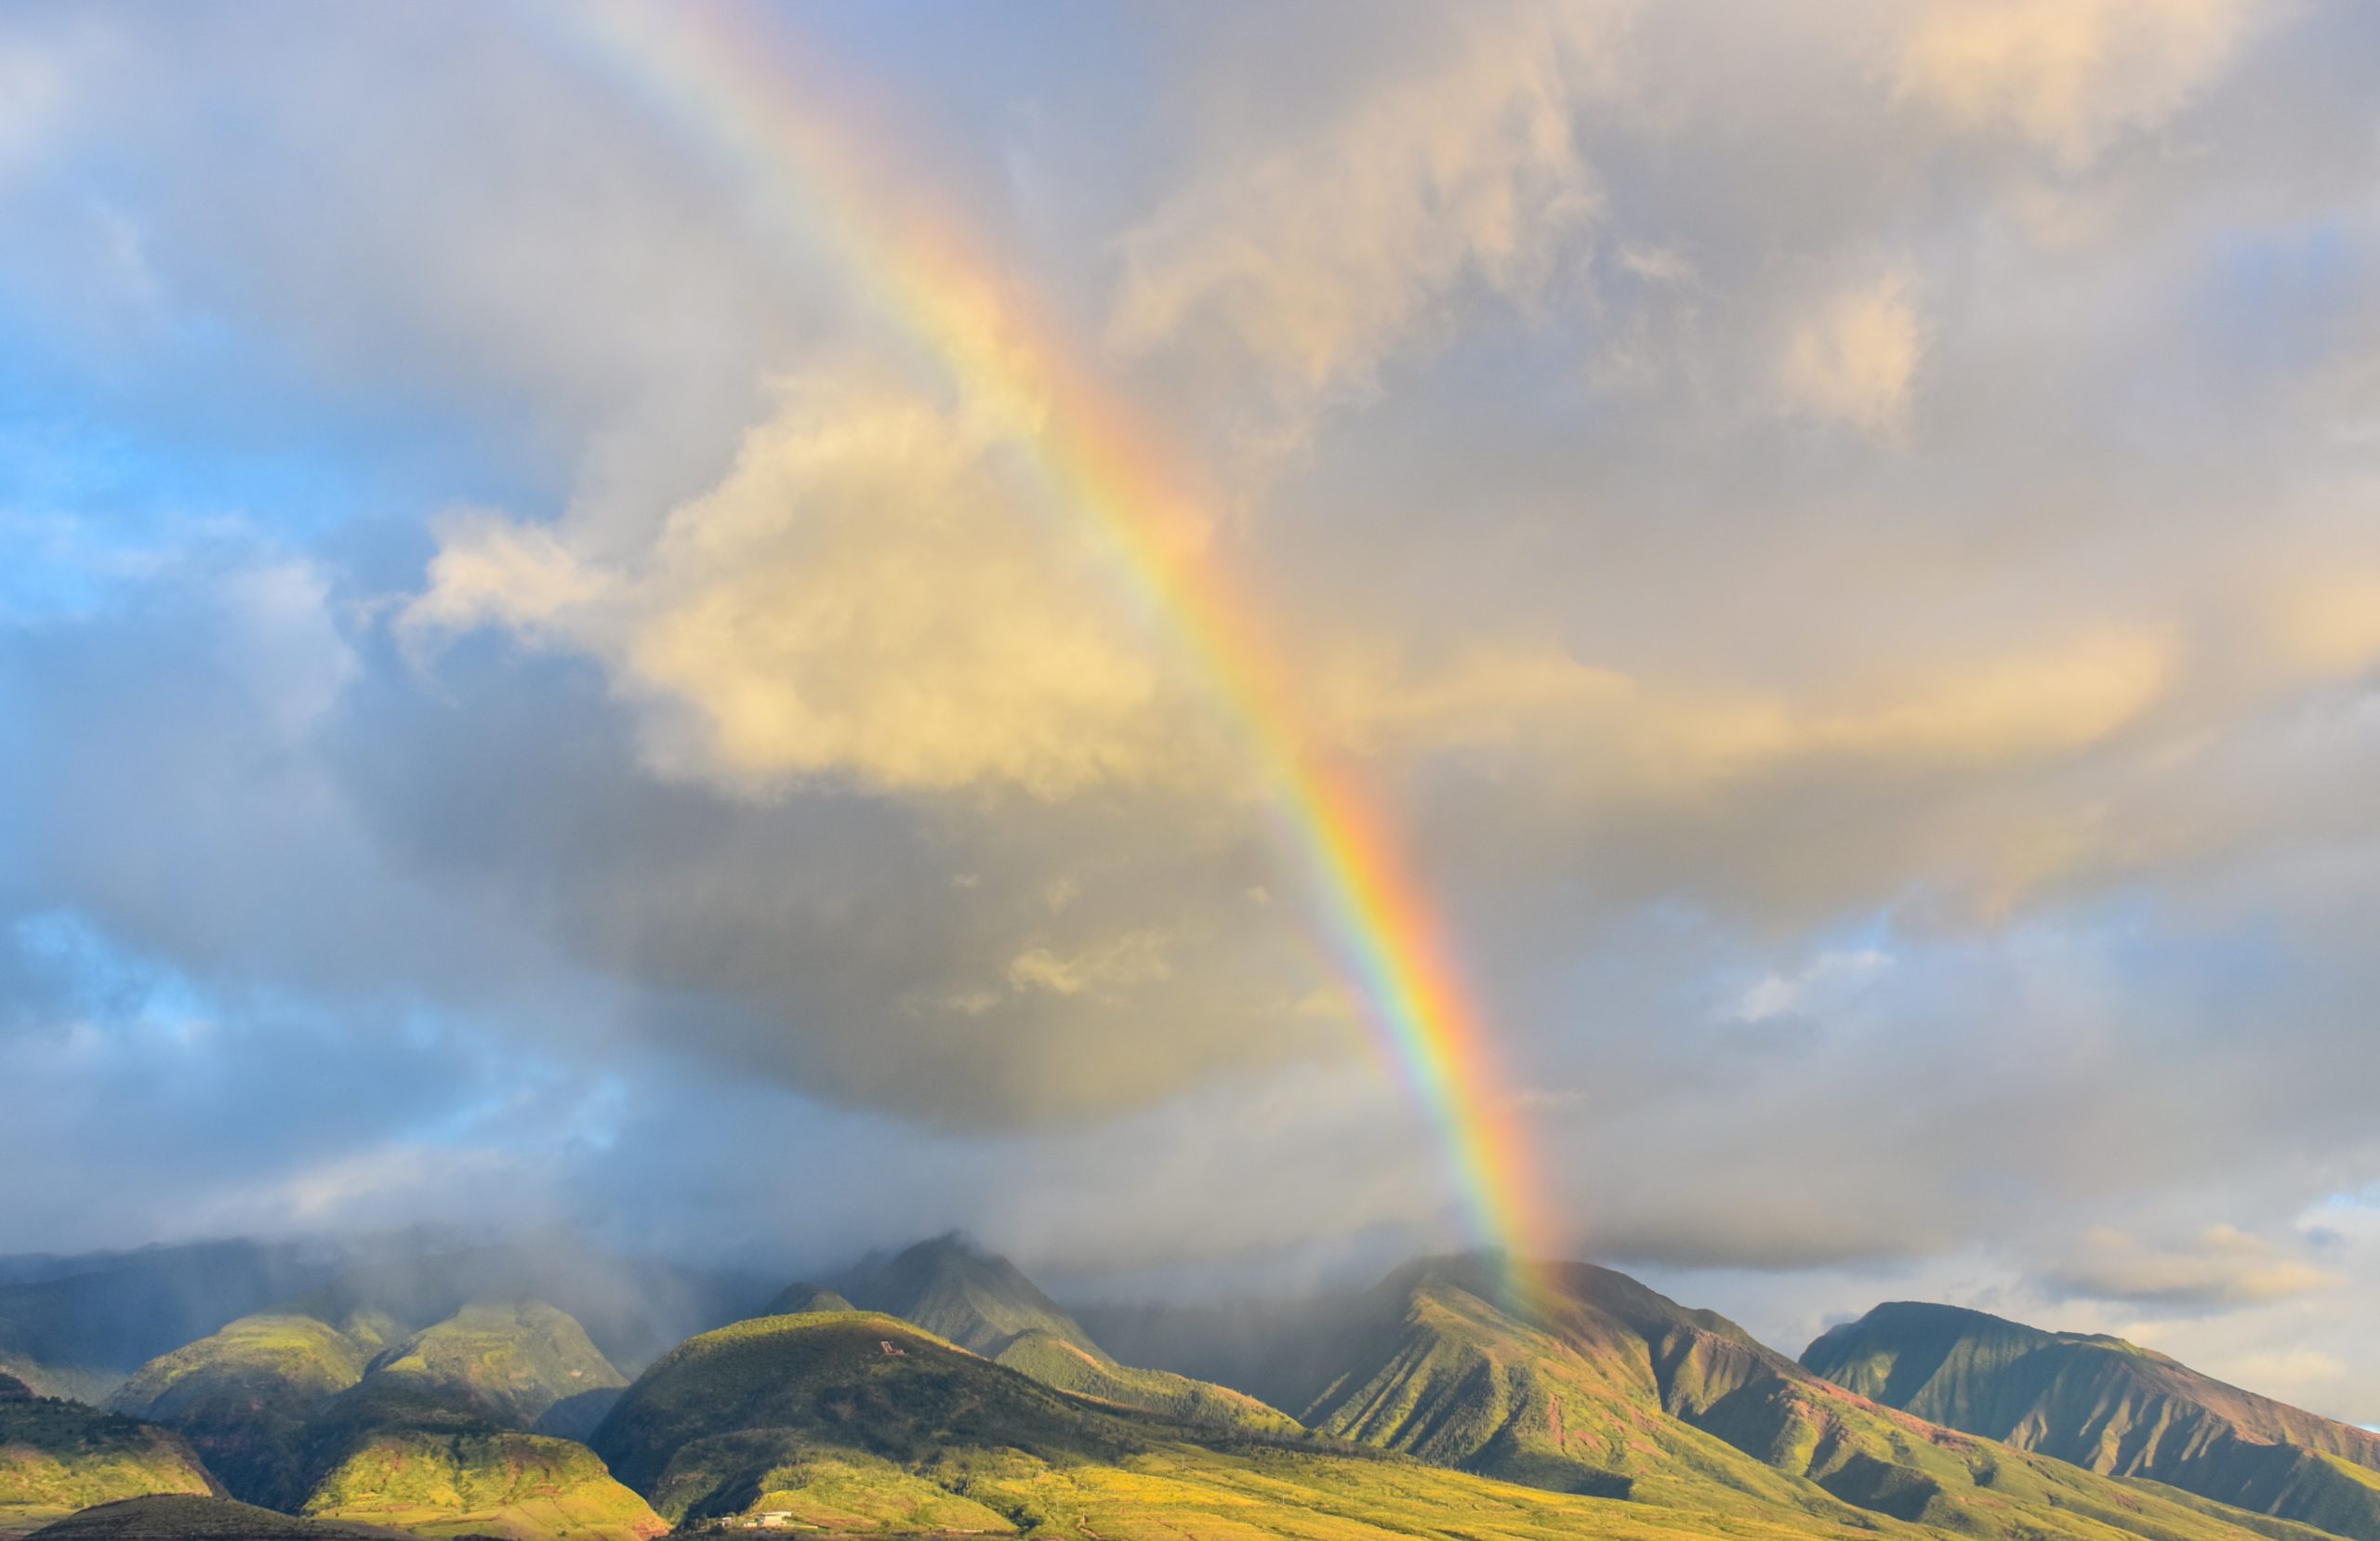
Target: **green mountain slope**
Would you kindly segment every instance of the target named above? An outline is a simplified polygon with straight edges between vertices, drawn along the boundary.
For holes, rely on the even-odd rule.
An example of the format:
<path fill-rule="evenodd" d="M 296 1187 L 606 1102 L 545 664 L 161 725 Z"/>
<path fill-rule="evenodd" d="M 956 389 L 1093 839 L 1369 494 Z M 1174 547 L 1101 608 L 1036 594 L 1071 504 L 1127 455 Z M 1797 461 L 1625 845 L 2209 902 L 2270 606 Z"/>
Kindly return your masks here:
<path fill-rule="evenodd" d="M 1802 1356 L 1806 1367 L 1864 1396 L 1942 1424 L 1984 1435 L 2105 1473 L 2151 1479 L 2223 1503 L 2304 1522 L 2362 1541 L 2380 1541 L 2380 1437 L 2224 1384 L 2162 1355 L 2109 1337 L 2046 1332 L 1975 1311 L 1905 1301 L 1887 1304 L 1819 1337 Z"/>
<path fill-rule="evenodd" d="M 981 1251 L 954 1235 L 916 1244 L 888 1260 L 864 1264 L 836 1284 L 835 1290 L 859 1309 L 895 1316 L 963 1348 L 992 1358 L 1020 1335 L 1037 1330 L 1074 1343 L 1104 1361 L 1106 1357 L 1088 1332 L 1008 1260 Z M 798 1285 L 788 1295 L 816 1286 Z"/>
<path fill-rule="evenodd" d="M 640 1496 L 615 1481 L 593 1452 L 575 1442 L 509 1430 L 388 1427 L 358 1438 L 316 1485 L 303 1508 L 308 1517 L 385 1525 L 432 1537 L 495 1534 L 532 1541 L 641 1541 L 668 1528 Z"/>
<path fill-rule="evenodd" d="M 1936 1531 L 1855 1508 L 1773 1471 L 1765 1474 L 1778 1499 L 1681 1479 L 1666 1503 L 1627 1501 L 1522 1486 L 1345 1444 L 1226 1439 L 1215 1430 L 1083 1403 L 881 1313 L 823 1313 L 753 1320 L 690 1341 L 649 1369 L 622 1399 L 593 1442 L 616 1472 L 674 1522 L 737 1524 L 774 1509 L 795 1526 L 856 1536 L 967 1532 L 1111 1541 L 1293 1537 L 1305 1541 L 1385 1541 L 1392 1536 L 1464 1537 L 1469 1541 L 1552 1541 L 1555 1537 L 1769 1541 L 1773 1538 L 2005 1534 L 2077 1541 L 2241 1541 L 2245 1532 L 2152 1494 L 2042 1462 L 2074 1479 L 2069 1506 L 2029 1499 L 2023 1526 L 1996 1527 L 1952 1505 Z M 2275 1527 L 2281 1541 L 2317 1541 L 2316 1533 Z M 1766 1470 L 1714 1440 L 1708 1442 L 1755 1471 Z M 1655 1428 L 1665 1416 L 1649 1408 L 1640 1428 Z"/>
<path fill-rule="evenodd" d="M 1520 1299 L 1497 1270 L 1477 1259 L 1438 1259 L 1399 1271 L 1345 1328 L 1346 1369 L 1319 1390 L 1306 1413 L 1310 1424 L 1350 1439 L 1534 1484 L 1728 1514 L 1792 1511 L 1840 1524 L 1874 1515 L 1985 1537 L 2120 1533 L 2161 1538 L 2228 1531 L 2241 1520 L 1882 1408 L 1805 1371 L 1714 1314 L 1686 1310 L 1622 1275 L 1578 1264 L 1549 1271 L 1546 1295 Z"/>
<path fill-rule="evenodd" d="M 743 1511 L 771 1484 L 773 1472 L 809 1455 L 863 1455 L 907 1468 L 961 1450 L 1021 1451 L 1044 1460 L 1087 1460 L 1114 1455 L 1123 1446 L 1121 1432 L 1050 1389 L 883 1312 L 850 1312 L 759 1318 L 703 1335 L 672 1350 L 637 1379 L 589 1442 L 616 1475 L 672 1520 Z"/>
<path fill-rule="evenodd" d="M 500 1420 L 515 1416 L 478 1375 L 436 1376 L 377 1368 L 327 1402 L 302 1431 L 294 1464 L 306 1491 L 300 1509 L 309 1516 L 389 1525 L 430 1535 L 498 1534 L 527 1540 L 634 1541 L 667 1529 L 641 1498 L 615 1481 L 591 1451 L 572 1441 L 535 1434 Z M 495 1311 L 480 1311 L 450 1341 L 469 1341 L 494 1332 L 497 1364 L 515 1362 L 515 1335 L 492 1331 Z M 570 1337 L 533 1310 L 529 1337 Z"/>
<path fill-rule="evenodd" d="M 219 1490 L 188 1443 L 166 1429 L 68 1401 L 33 1397 L 13 1377 L 0 1377 L 0 1534 L 12 1534 L 91 1505 L 146 1495 L 213 1495 Z"/>
<path fill-rule="evenodd" d="M 1248 1394 L 1170 1372 L 1120 1365 L 1052 1333 L 1036 1329 L 1017 1336 L 1000 1350 L 996 1362 L 1054 1388 L 1117 1406 L 1151 1412 L 1179 1421 L 1224 1427 L 1250 1433 L 1294 1436 L 1303 1431 L 1296 1420 Z"/>
<path fill-rule="evenodd" d="M 527 1428 L 565 1399 L 624 1388 L 628 1381 L 595 1347 L 578 1323 L 567 1314 L 539 1301 L 471 1302 L 445 1320 L 418 1332 L 374 1358 L 366 1373 L 372 1377 L 385 1376 L 453 1392 L 500 1423 Z"/>
<path fill-rule="evenodd" d="M 356 1383 L 395 1326 L 384 1317 L 355 1317 L 337 1325 L 310 1315 L 277 1311 L 245 1317 L 141 1367 L 112 1400 L 116 1411 L 172 1426 L 188 1439 L 234 1497 L 269 1507 L 294 1508 L 307 1491 L 302 1453 L 310 1426 L 337 1393 Z"/>
<path fill-rule="evenodd" d="M 296 1309 L 246 1318 L 143 1367 L 117 1396 L 119 1409 L 169 1424 L 191 1439 L 234 1497 L 268 1507 L 377 1518 L 434 1510 L 483 1530 L 550 1534 L 587 1531 L 623 1535 L 652 1521 L 649 1512 L 573 1444 L 528 1431 L 576 1405 L 588 1427 L 601 1413 L 584 1401 L 613 1397 L 625 1382 L 571 1316 L 540 1302 L 474 1302 L 410 1334 L 372 1305 L 416 1303 L 350 1286 L 319 1292 L 301 1304 L 314 1311 L 345 1311 L 337 1323 Z M 519 1516 L 498 1524 L 488 1517 L 513 1507 L 492 1496 L 522 1481 L 522 1472 L 542 1473 L 563 1529 Z M 376 1497 L 376 1483 L 402 1473 L 404 1482 Z"/>
<path fill-rule="evenodd" d="M 863 1309 L 892 1315 L 1058 1389 L 1130 1408 L 1258 1433 L 1296 1433 L 1296 1420 L 1250 1395 L 1176 1374 L 1121 1365 L 1069 1314 L 1005 1258 L 979 1251 L 954 1235 L 915 1245 L 886 1262 L 863 1266 L 845 1278 L 840 1292 L 806 1284 L 792 1285 L 773 1303 L 773 1314 L 847 1309 L 846 1298 Z"/>

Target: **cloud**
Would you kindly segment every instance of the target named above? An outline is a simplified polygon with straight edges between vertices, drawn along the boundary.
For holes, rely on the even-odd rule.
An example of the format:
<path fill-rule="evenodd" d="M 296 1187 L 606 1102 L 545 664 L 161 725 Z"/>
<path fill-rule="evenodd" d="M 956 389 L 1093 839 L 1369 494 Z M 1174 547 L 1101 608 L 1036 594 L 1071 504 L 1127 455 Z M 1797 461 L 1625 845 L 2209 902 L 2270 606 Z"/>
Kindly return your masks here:
<path fill-rule="evenodd" d="M 1891 277 L 1836 296 L 1792 332 L 1780 369 L 1780 381 L 1790 402 L 1800 411 L 1878 436 L 1890 436 L 1905 423 L 1924 345 L 1918 317 L 1906 296 L 1904 280 Z"/>
<path fill-rule="evenodd" d="M 498 624 L 537 646 L 589 652 L 603 660 L 620 691 L 647 709 L 647 753 L 670 770 L 758 786 L 830 776 L 902 793 L 982 787 L 1054 797 L 1103 784 L 1179 775 L 1198 746 L 1153 640 L 1116 601 L 1099 552 L 999 469 L 992 441 L 923 401 L 892 389 L 819 385 L 794 390 L 776 418 L 747 435 L 726 479 L 654 523 L 641 549 L 582 555 L 572 533 L 476 514 L 447 520 L 426 592 L 409 604 L 402 624 L 412 638 Z"/>
<path fill-rule="evenodd" d="M 2234 0 L 1938 0 L 1911 11 L 1899 48 L 1897 86 L 1903 95 L 1931 102 L 1968 127 L 2008 127 L 2053 151 L 2069 169 L 2086 165 L 2122 134 L 2157 126 L 2201 91 L 2224 66 L 2248 31 L 2251 8 Z"/>
<path fill-rule="evenodd" d="M 2219 1309 L 2281 1300 L 2346 1285 L 2343 1276 L 2282 1253 L 2269 1242 L 2228 1225 L 2215 1225 L 2181 1245 L 2158 1246 L 2114 1230 L 2093 1231 L 2065 1263 L 2044 1271 L 2040 1282 L 2054 1297 L 2082 1297 L 2177 1308 Z"/>
<path fill-rule="evenodd" d="M 1101 987 L 1126 986 L 1168 977 L 1171 970 L 1166 953 L 1166 939 L 1161 932 L 1144 930 L 1115 937 L 1092 951 L 1062 956 L 1045 947 L 1032 946 L 1010 961 L 1006 975 L 1011 988 L 1019 991 L 1039 990 L 1070 996 Z"/>
<path fill-rule="evenodd" d="M 1584 72 L 1579 60 L 1602 45 L 1598 11 L 1483 8 L 1438 43 L 1427 63 L 1368 86 L 1333 116 L 1288 143 L 1248 153 L 1170 197 L 1119 242 L 1124 270 L 1107 326 L 1111 344 L 1129 352 L 1223 347 L 1277 379 L 1291 399 L 1370 384 L 1387 355 L 1435 322 L 1465 283 L 1523 300 L 1540 289 L 1562 255 L 1588 230 L 1601 202 L 1596 180 L 1577 141 L 1572 116 Z"/>
<path fill-rule="evenodd" d="M 1372 750 L 1421 754 L 1482 748 L 1511 750 L 1584 791 L 1649 797 L 1702 793 L 1805 763 L 1862 763 L 1949 770 L 2018 764 L 2075 752 L 2103 742 L 2152 708 L 2173 682 L 2175 645 L 2155 628 L 2099 628 L 2051 642 L 1901 674 L 1890 686 L 1811 701 L 1646 682 L 1572 659 L 1557 645 L 1477 643 L 1435 668 L 1351 653 L 1333 677 L 1327 721 L 1337 738 Z"/>
<path fill-rule="evenodd" d="M 2368 368 L 2379 260 L 2370 7 L 2319 2 L 2268 14 L 2202 7 L 1680 5 L 1616 11 L 1382 7 L 1149 10 L 1039 48 L 1048 18 L 956 12 L 930 58 L 864 24 L 823 28 L 938 133 L 878 142 L 893 197 L 970 228 L 1056 328 L 1109 339 L 1108 373 L 1220 486 L 1211 554 L 1272 630 L 1300 730 L 1369 783 L 1524 1097 L 1493 1108 L 1538 1146 L 1559 1208 L 1599 1257 L 1735 1281 L 1679 1293 L 1749 1315 L 1939 1292 L 2124 1334 L 2373 1420 L 2369 1242 L 2327 1250 L 2272 1223 L 2370 1181 L 2380 747 Z M 161 1229 L 565 1206 L 695 1256 L 756 1237 L 887 1242 L 955 1224 L 1078 1273 L 1122 1259 L 1182 1276 L 1465 1240 L 1442 1155 L 1307 934 L 1316 915 L 1238 747 L 1077 516 L 812 243 L 766 181 L 508 11 L 460 32 L 389 10 L 275 20 L 97 5 L 83 55 L 10 13 L 0 50 L 62 81 L 0 176 L 0 400 L 34 405 L 0 453 L 0 528 L 29 554 L 0 585 L 0 915 L 94 943 L 0 957 L 0 1073 L 31 1115 L 0 1136 L 0 1226 L 30 1245 L 141 1241 Z M 2226 1217 L 2267 1241 L 2267 1257 L 2204 1238 Z M 1230 475 L 1247 439 L 1300 450 Z M 2300 1266 L 2356 1286 L 2289 1292 Z"/>
<path fill-rule="evenodd" d="M 1750 1024 L 1838 1008 L 1845 997 L 1855 995 L 1892 966 L 1890 954 L 1870 948 L 1821 953 L 1802 968 L 1790 974 L 1769 972 L 1747 988 L 1727 1010 L 1734 1019 Z"/>

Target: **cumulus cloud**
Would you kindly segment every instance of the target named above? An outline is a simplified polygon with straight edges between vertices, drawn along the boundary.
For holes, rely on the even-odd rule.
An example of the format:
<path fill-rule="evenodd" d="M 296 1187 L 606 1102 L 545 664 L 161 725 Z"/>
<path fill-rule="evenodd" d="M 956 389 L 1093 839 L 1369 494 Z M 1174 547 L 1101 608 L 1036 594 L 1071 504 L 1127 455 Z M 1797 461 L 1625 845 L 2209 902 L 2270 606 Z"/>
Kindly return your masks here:
<path fill-rule="evenodd" d="M 542 646 L 588 652 L 606 661 L 622 692 L 653 707 L 648 752 L 671 770 L 764 784 L 791 777 L 841 776 L 896 792 L 991 786 L 1053 797 L 1105 784 L 1179 775 L 1197 747 L 1152 640 L 1115 601 L 1097 550 L 1002 473 L 981 432 L 914 396 L 852 386 L 799 389 L 775 419 L 747 436 L 727 478 L 653 527 L 648 547 L 605 559 L 579 554 L 567 533 L 479 515 L 448 521 L 426 593 L 409 604 L 402 623 L 413 635 L 501 624 Z"/>

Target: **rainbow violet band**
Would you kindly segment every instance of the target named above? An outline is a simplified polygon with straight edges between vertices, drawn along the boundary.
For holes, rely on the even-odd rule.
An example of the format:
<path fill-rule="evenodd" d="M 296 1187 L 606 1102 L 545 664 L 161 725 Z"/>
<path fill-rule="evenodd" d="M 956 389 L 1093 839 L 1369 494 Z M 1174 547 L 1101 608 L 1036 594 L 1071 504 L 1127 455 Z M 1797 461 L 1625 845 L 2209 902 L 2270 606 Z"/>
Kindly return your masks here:
<path fill-rule="evenodd" d="M 593 3 L 559 7 L 547 13 L 761 191 L 802 239 L 824 245 L 879 310 L 932 354 L 968 402 L 1033 460 L 1071 508 L 1096 525 L 1141 598 L 1197 665 L 1268 785 L 1279 829 L 1303 869 L 1319 923 L 1387 1060 L 1435 1129 L 1478 1244 L 1513 1260 L 1539 1258 L 1548 1235 L 1519 1119 L 1501 1090 L 1488 1035 L 1442 941 L 1443 928 L 1356 779 L 1302 733 L 1282 660 L 1209 552 L 1210 519 L 1190 496 L 1176 459 L 1117 394 L 1101 387 L 950 220 L 896 198 L 910 179 L 885 174 L 849 125 L 866 116 L 813 81 L 800 87 L 781 44 L 737 7 Z"/>

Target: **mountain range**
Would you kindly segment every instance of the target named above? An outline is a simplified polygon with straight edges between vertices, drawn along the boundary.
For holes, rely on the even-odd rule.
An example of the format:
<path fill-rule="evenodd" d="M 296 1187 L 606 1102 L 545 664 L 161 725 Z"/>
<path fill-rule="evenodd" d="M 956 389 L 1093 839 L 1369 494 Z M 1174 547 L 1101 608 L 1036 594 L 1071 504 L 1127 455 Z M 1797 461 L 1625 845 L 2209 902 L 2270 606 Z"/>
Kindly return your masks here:
<path fill-rule="evenodd" d="M 1480 1256 L 1418 1259 L 1363 1293 L 1283 1306 L 1066 1310 L 1008 1261 L 951 1236 L 769 1292 L 545 1249 L 479 1248 L 370 1260 L 325 1275 L 301 1256 L 252 1254 L 210 1305 L 253 1307 L 218 1321 L 156 1311 L 117 1329 L 72 1299 L 78 1277 L 116 1303 L 139 1296 L 121 1258 L 79 1273 L 62 1260 L 0 1260 L 1 1309 L 13 1358 L 46 1379 L 0 1379 L 0 1535 L 51 1523 L 59 1535 L 233 1534 L 266 1511 L 283 1534 L 495 1534 L 609 1541 L 760 1522 L 839 1535 L 1012 1534 L 1038 1536 L 1556 1536 L 1960 1535 L 1991 1541 L 2380 1541 L 2380 1438 L 2229 1387 L 2120 1340 L 2045 1332 L 1946 1306 L 1884 1305 L 1789 1359 L 1718 1315 L 1684 1307 L 1622 1274 L 1580 1263 L 1538 1268 L 1526 1284 Z M 129 1344 L 197 1328 L 119 1377 L 103 1408 L 44 1392 L 94 1381 Z M 37 1290 L 48 1314 L 6 1315 L 15 1290 Z M 188 1268 L 150 1268 L 170 1298 Z M 302 1286 L 282 1298 L 252 1298 L 282 1276 Z"/>
<path fill-rule="evenodd" d="M 1807 1368 L 1863 1395 L 1929 1420 L 2106 1473 L 2157 1481 L 2221 1502 L 2305 1522 L 2361 1541 L 2380 1541 L 2380 1435 L 2307 1413 L 2202 1375 L 2163 1355 L 2111 1337 L 2048 1332 L 1971 1310 L 1901 1301 L 1884 1305 L 1820 1337 L 1802 1357 Z"/>

